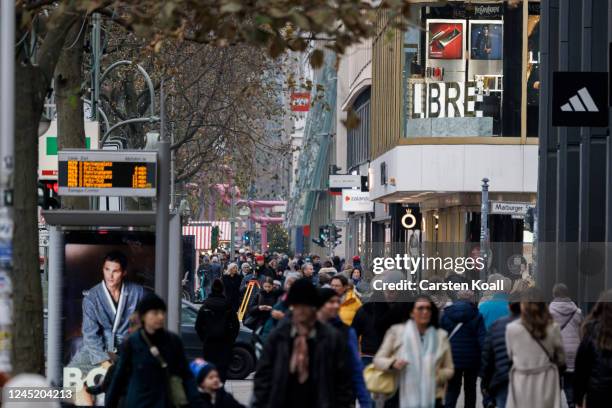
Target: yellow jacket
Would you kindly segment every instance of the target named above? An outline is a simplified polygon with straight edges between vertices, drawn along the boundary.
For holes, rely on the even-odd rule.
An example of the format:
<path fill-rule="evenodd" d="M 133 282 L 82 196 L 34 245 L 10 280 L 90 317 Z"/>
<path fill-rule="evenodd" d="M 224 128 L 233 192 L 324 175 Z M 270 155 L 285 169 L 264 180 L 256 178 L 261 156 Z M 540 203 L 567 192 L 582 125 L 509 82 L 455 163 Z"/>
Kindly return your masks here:
<path fill-rule="evenodd" d="M 350 326 L 358 309 L 362 306 L 362 303 L 356 295 L 353 288 L 346 291 L 343 301 L 340 306 L 339 312 L 339 316 L 343 323 Z"/>

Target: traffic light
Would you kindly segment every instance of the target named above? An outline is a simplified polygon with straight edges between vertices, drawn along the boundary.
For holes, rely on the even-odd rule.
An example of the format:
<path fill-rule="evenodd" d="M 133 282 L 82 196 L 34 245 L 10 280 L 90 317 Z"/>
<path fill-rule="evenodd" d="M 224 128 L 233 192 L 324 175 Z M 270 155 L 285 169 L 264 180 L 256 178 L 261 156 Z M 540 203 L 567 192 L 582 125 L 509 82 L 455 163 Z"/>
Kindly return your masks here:
<path fill-rule="evenodd" d="M 314 239 L 313 237 L 312 242 L 321 247 L 325 247 L 325 242 L 320 239 Z"/>
<path fill-rule="evenodd" d="M 324 225 L 319 227 L 319 239 L 324 242 L 326 242 L 330 240 L 330 226 L 328 225 Z"/>
<path fill-rule="evenodd" d="M 242 242 L 243 240 L 243 245 L 248 246 L 251 244 L 251 231 L 246 231 L 243 233 Z"/>
<path fill-rule="evenodd" d="M 46 210 L 51 209 L 55 209 L 60 208 L 60 204 L 59 197 L 57 193 L 58 187 L 58 183 L 51 181 L 38 181 L 38 206 Z"/>
<path fill-rule="evenodd" d="M 328 225 L 321 225 L 323 226 L 319 226 L 319 231 L 318 238 L 316 239 L 312 239 L 312 242 L 321 247 L 326 247 L 327 243 L 329 242 L 331 237 L 331 233 L 330 226 Z"/>
<path fill-rule="evenodd" d="M 342 233 L 341 235 L 342 230 L 341 228 L 335 225 L 330 225 L 332 234 L 331 237 L 331 242 L 333 243 L 334 247 L 339 245 L 341 243 Z"/>

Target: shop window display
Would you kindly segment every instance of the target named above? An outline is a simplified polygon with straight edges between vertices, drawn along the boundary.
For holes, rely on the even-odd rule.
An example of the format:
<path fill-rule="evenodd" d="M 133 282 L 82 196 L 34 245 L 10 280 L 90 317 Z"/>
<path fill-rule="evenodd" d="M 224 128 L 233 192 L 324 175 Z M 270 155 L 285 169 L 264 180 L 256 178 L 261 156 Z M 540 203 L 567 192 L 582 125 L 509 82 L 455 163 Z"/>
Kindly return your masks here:
<path fill-rule="evenodd" d="M 420 17 L 421 27 L 408 30 L 404 37 L 404 97 L 405 137 L 475 137 L 498 136 L 520 137 L 522 130 L 522 81 L 523 67 L 520 62 L 523 54 L 523 6 L 510 6 L 506 3 L 466 4 L 458 2 L 439 6 L 420 7 Z M 529 59 L 525 61 L 527 76 L 527 135 L 537 135 L 538 82 L 537 77 L 537 43 L 539 12 L 535 7 L 531 7 L 528 23 Z"/>

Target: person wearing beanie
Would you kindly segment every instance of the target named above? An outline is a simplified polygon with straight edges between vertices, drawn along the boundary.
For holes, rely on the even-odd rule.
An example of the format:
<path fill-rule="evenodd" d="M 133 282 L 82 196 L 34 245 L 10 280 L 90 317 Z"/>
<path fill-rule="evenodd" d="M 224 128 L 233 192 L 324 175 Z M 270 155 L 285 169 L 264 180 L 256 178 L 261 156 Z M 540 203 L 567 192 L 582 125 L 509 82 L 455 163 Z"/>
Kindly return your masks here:
<path fill-rule="evenodd" d="M 303 278 L 294 282 L 289 290 L 286 301 L 291 311 L 291 317 L 278 323 L 277 328 L 271 332 L 264 345 L 254 378 L 253 408 L 279 408 L 290 407 L 294 408 L 327 407 L 342 408 L 352 406 L 354 399 L 350 377 L 351 373 L 346 357 L 348 350 L 347 344 L 341 333 L 332 327 L 317 320 L 317 309 L 321 306 L 319 292 L 309 280 Z"/>
<path fill-rule="evenodd" d="M 201 359 L 197 359 L 190 363 L 191 370 L 195 378 L 199 393 L 204 404 L 200 405 L 204 408 L 244 408 L 244 406 L 234 399 L 232 394 L 226 392 L 221 381 L 218 370 L 214 364 Z"/>
<path fill-rule="evenodd" d="M 363 366 L 359 350 L 358 339 L 354 329 L 344 324 L 339 317 L 340 303 L 340 298 L 334 289 L 330 288 L 323 288 L 319 290 L 320 300 L 322 305 L 318 312 L 318 318 L 321 322 L 329 324 L 335 328 L 341 333 L 348 345 L 349 352 L 346 357 L 351 373 L 351 378 L 352 386 L 360 407 L 368 408 L 373 406 L 373 402 L 369 392 L 366 387 L 363 375 L 364 366 Z"/>
<path fill-rule="evenodd" d="M 136 308 L 141 322 L 141 328 L 129 336 L 122 346 L 117 364 L 105 396 L 105 407 L 118 407 L 120 399 L 124 398 L 122 406 L 133 408 L 168 408 L 174 406 L 169 386 L 168 377 L 180 379 L 188 403 L 192 406 L 200 406 L 201 402 L 193 375 L 186 360 L 181 337 L 164 329 L 166 316 L 166 304 L 160 297 L 153 293 L 148 293 L 140 302 Z"/>
<path fill-rule="evenodd" d="M 266 261 L 266 257 L 264 255 L 258 254 L 255 257 L 256 264 L 255 269 L 256 273 L 260 276 L 266 277 L 270 277 L 274 279 L 275 275 L 275 273 L 274 269 L 269 266 Z"/>
<path fill-rule="evenodd" d="M 203 356 L 206 360 L 215 364 L 222 381 L 226 381 L 227 370 L 231 361 L 233 345 L 238 334 L 240 326 L 237 315 L 231 304 L 224 295 L 224 287 L 223 283 L 220 279 L 216 279 L 211 286 L 211 295 L 205 300 L 198 313 L 195 325 L 195 329 L 203 344 Z"/>

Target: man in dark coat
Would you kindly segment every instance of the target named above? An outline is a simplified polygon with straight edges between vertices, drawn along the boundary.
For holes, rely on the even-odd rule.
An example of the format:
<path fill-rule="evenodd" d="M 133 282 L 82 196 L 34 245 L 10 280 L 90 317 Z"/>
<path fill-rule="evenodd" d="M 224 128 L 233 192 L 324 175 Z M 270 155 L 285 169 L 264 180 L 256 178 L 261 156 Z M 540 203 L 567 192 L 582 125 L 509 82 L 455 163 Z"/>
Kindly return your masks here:
<path fill-rule="evenodd" d="M 203 356 L 205 360 L 214 363 L 217 368 L 222 381 L 226 380 L 227 370 L 231 361 L 233 345 L 238 334 L 240 326 L 237 316 L 231 305 L 224 296 L 224 289 L 222 281 L 216 278 L 211 287 L 211 293 L 199 310 L 195 325 L 195 329 L 203 343 Z"/>
<path fill-rule="evenodd" d="M 351 326 L 355 331 L 360 341 L 360 349 L 363 363 L 365 367 L 372 362 L 374 356 L 382 343 L 385 333 L 392 325 L 404 322 L 409 318 L 410 311 L 403 302 L 396 303 L 391 299 L 387 300 L 384 295 L 394 293 L 391 291 L 387 291 L 383 294 L 378 291 L 375 291 L 371 300 L 365 303 L 358 309 L 352 322 Z"/>
<path fill-rule="evenodd" d="M 486 334 L 484 320 L 473 300 L 474 294 L 470 291 L 458 291 L 457 296 L 457 301 L 446 308 L 440 322 L 440 327 L 447 331 L 450 340 L 455 372 L 448 385 L 445 401 L 445 407 L 450 408 L 455 407 L 461 391 L 462 380 L 464 381 L 465 403 L 465 408 L 476 408 L 476 385 L 480 364 L 481 354 Z"/>
<path fill-rule="evenodd" d="M 510 295 L 509 300 L 510 315 L 496 320 L 492 325 L 486 337 L 483 348 L 480 373 L 481 379 L 481 387 L 487 396 L 495 400 L 495 406 L 499 408 L 504 408 L 506 403 L 509 379 L 508 374 L 511 367 L 511 362 L 507 353 L 507 347 L 505 338 L 506 328 L 508 324 L 520 317 L 520 295 L 516 293 Z"/>
<path fill-rule="evenodd" d="M 346 342 L 338 331 L 329 325 L 317 321 L 317 309 L 320 305 L 319 295 L 315 287 L 307 279 L 298 279 L 290 289 L 287 300 L 292 309 L 291 320 L 282 321 L 270 335 L 265 345 L 255 374 L 253 408 L 282 408 L 286 407 L 299 408 L 341 408 L 351 406 L 353 395 L 351 376 L 346 357 L 348 350 Z"/>
<path fill-rule="evenodd" d="M 111 408 L 117 407 L 121 398 L 125 393 L 125 399 L 122 406 L 133 408 L 168 408 L 172 407 L 171 397 L 168 380 L 168 376 L 176 376 L 180 378 L 188 400 L 188 407 L 199 407 L 202 403 L 196 387 L 195 380 L 186 360 L 182 343 L 179 336 L 164 329 L 166 306 L 163 300 L 154 294 L 147 294 L 138 305 L 137 311 L 142 323 L 142 329 L 135 332 L 123 343 L 119 360 L 115 369 L 108 389 L 105 396 L 105 406 Z M 157 357 L 153 353 L 153 347 L 158 352 Z"/>

